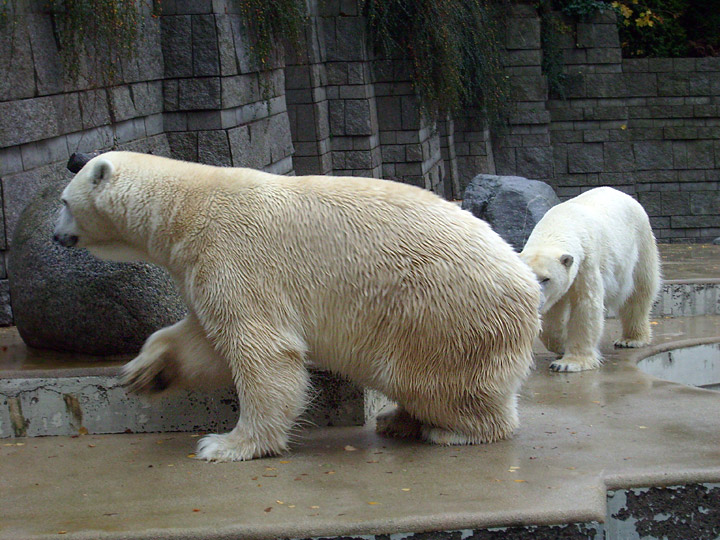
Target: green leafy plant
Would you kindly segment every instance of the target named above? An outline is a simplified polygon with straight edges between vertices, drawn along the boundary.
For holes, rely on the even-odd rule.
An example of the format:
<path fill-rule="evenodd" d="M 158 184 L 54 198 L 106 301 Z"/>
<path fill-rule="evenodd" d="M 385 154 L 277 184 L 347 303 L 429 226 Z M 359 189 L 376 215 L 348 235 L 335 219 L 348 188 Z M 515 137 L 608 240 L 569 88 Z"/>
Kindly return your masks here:
<path fill-rule="evenodd" d="M 422 110 L 431 117 L 443 112 L 454 112 L 466 107 L 480 107 L 492 122 L 500 120 L 509 99 L 509 86 L 502 66 L 501 5 L 487 0 L 365 0 L 364 9 L 372 42 L 382 56 L 405 59 L 411 67 L 413 84 L 419 96 Z"/>
<path fill-rule="evenodd" d="M 629 57 L 675 57 L 689 55 L 690 51 L 690 45 L 686 29 L 682 26 L 682 16 L 687 12 L 689 5 L 688 0 L 624 0 L 611 3 L 619 12 L 618 20 L 620 37 L 624 56 Z"/>
<path fill-rule="evenodd" d="M 277 52 L 276 45 L 282 39 L 289 40 L 292 45 L 299 45 L 302 32 L 307 20 L 304 8 L 304 3 L 299 0 L 237 0 L 244 23 L 251 36 L 253 44 L 250 49 L 261 69 L 266 69 L 271 65 L 273 55 Z"/>
<path fill-rule="evenodd" d="M 80 59 L 84 58 L 94 62 L 93 70 L 101 79 L 101 83 L 111 83 L 119 73 L 122 59 L 132 58 L 136 51 L 137 38 L 141 29 L 141 10 L 138 0 L 45 0 L 45 8 L 52 16 L 62 61 L 65 72 L 72 80 L 78 77 Z"/>

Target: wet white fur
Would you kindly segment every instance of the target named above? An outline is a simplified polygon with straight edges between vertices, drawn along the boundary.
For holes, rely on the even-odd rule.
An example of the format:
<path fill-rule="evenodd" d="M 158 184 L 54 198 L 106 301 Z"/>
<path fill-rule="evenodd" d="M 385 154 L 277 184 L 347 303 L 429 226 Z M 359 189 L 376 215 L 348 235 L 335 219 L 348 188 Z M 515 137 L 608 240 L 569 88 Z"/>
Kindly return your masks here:
<path fill-rule="evenodd" d="M 660 285 L 660 266 L 658 252 L 647 214 L 639 203 L 627 194 L 608 187 L 593 189 L 554 207 L 539 221 L 520 255 L 532 268 L 540 281 L 549 278 L 543 285 L 544 300 L 541 339 L 548 349 L 564 356 L 550 365 L 554 371 L 577 371 L 597 368 L 602 361 L 597 347 L 603 331 L 606 310 L 617 310 L 622 323 L 623 335 L 615 344 L 620 347 L 636 347 L 648 344 L 651 339 L 649 314 Z M 567 267 L 563 262 L 573 261 Z"/>
<path fill-rule="evenodd" d="M 309 361 L 381 391 L 401 405 L 398 413 L 380 420 L 379 430 L 390 435 L 417 434 L 440 445 L 490 442 L 509 436 L 518 424 L 515 393 L 531 367 L 531 343 L 539 331 L 539 287 L 530 269 L 487 224 L 425 190 L 397 183 L 373 179 L 342 177 L 284 177 L 241 168 L 219 168 L 126 152 L 109 152 L 90 161 L 63 192 L 73 224 L 60 232 L 79 236 L 78 246 L 107 258 L 142 258 L 168 268 L 191 312 L 184 321 L 151 335 L 138 357 L 125 367 L 124 380 L 137 391 L 150 391 L 158 375 L 171 384 L 193 383 L 196 379 L 232 376 L 240 399 L 240 421 L 229 434 L 205 436 L 199 443 L 197 456 L 212 461 L 244 460 L 285 451 L 290 429 L 306 404 Z M 101 170 L 112 170 L 110 177 L 95 184 L 94 177 Z"/>

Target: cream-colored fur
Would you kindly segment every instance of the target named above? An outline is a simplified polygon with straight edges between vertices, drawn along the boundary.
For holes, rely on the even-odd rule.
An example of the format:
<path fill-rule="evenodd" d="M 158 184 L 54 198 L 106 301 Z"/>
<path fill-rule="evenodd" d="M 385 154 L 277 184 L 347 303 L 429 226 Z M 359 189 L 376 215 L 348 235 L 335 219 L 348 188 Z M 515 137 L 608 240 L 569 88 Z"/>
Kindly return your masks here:
<path fill-rule="evenodd" d="M 615 344 L 619 347 L 640 347 L 651 341 L 650 311 L 660 286 L 660 266 L 658 252 L 647 214 L 639 203 L 626 194 L 609 187 L 593 189 L 550 209 L 533 230 L 521 254 L 541 282 L 544 297 L 541 339 L 548 349 L 564 356 L 550 365 L 553 371 L 577 371 L 597 368 L 602 361 L 597 346 L 603 332 L 606 309 L 618 310 L 624 334 Z"/>
<path fill-rule="evenodd" d="M 400 436 L 421 434 L 426 440 L 442 444 L 484 443 L 508 437 L 518 424 L 515 393 L 531 367 L 531 343 L 539 331 L 540 289 L 530 269 L 487 224 L 425 190 L 389 181 L 345 177 L 284 177 L 242 168 L 219 168 L 126 152 L 111 152 L 92 159 L 62 193 L 66 204 L 55 231 L 60 242 L 85 248 L 106 258 L 130 259 L 140 257 L 168 268 L 191 312 L 184 321 L 151 335 L 138 357 L 125 367 L 123 378 L 136 391 L 153 391 L 203 378 L 220 379 L 230 374 L 239 394 L 240 414 L 237 426 L 228 434 L 207 436 L 199 442 L 197 456 L 212 461 L 244 460 L 283 452 L 287 448 L 289 431 L 306 403 L 309 361 L 384 393 L 401 405 L 397 414 L 382 421 L 379 431 Z"/>

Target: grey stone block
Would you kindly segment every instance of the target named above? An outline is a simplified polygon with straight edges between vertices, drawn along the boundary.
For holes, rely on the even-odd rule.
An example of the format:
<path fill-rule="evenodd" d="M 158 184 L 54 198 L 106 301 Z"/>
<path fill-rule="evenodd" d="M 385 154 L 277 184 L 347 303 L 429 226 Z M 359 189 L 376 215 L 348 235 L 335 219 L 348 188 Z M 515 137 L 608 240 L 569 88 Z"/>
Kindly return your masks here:
<path fill-rule="evenodd" d="M 668 141 L 643 141 L 633 143 L 633 146 L 637 170 L 667 169 L 672 169 L 673 163 L 672 142 Z"/>
<path fill-rule="evenodd" d="M 683 96 L 689 94 L 689 82 L 691 75 L 688 73 L 677 72 L 679 73 L 672 72 L 674 73 L 666 73 L 658 74 L 658 96 Z"/>
<path fill-rule="evenodd" d="M 365 26 L 366 24 L 364 17 L 340 17 L 335 20 L 336 32 L 335 40 L 327 43 L 327 59 L 333 61 L 359 61 L 367 59 Z"/>
<path fill-rule="evenodd" d="M 510 81 L 513 100 L 522 101 L 542 101 L 547 99 L 547 82 L 545 77 L 538 75 L 532 75 L 528 76 L 512 76 Z"/>
<path fill-rule="evenodd" d="M 635 162 L 632 144 L 621 142 L 608 142 L 603 145 L 604 159 L 604 167 L 606 171 L 615 172 L 625 172 L 634 170 L 635 166 Z"/>
<path fill-rule="evenodd" d="M 171 132 L 166 134 L 172 158 L 184 161 L 197 162 L 198 160 L 198 137 L 196 132 Z"/>
<path fill-rule="evenodd" d="M 373 121 L 371 114 L 370 102 L 365 99 L 360 99 L 356 100 L 345 100 L 345 134 L 350 135 L 371 135 L 374 131 Z"/>
<path fill-rule="evenodd" d="M 175 9 L 178 14 L 205 14 L 212 13 L 213 9 L 213 4 L 212 0 L 174 0 Z"/>
<path fill-rule="evenodd" d="M 212 131 L 202 131 L 198 132 L 198 161 L 201 163 L 218 166 L 232 166 L 232 161 L 228 136 L 226 130 L 216 130 Z"/>
<path fill-rule="evenodd" d="M 69 157 L 66 137 L 63 136 L 24 145 L 21 148 L 23 168 L 27 170 L 61 161 L 66 161 Z"/>
<path fill-rule="evenodd" d="M 111 120 L 108 96 L 106 90 L 103 89 L 99 90 L 95 90 L 79 93 L 80 114 L 82 119 L 82 125 L 83 129 L 87 129 L 110 124 Z"/>
<path fill-rule="evenodd" d="M 4 148 L 0 149 L 0 178 L 7 175 L 22 171 L 23 170 L 23 166 L 20 147 L 15 146 L 15 147 Z"/>
<path fill-rule="evenodd" d="M 135 117 L 137 114 L 131 95 L 131 90 L 129 85 L 121 85 L 109 89 L 110 107 L 110 114 L 113 122 L 123 121 Z"/>
<path fill-rule="evenodd" d="M 261 169 L 271 163 L 270 151 L 263 136 L 263 132 L 256 127 L 251 134 L 250 128 L 256 124 L 252 124 L 252 126 L 241 126 L 228 131 L 231 153 L 234 166 L 247 167 Z"/>
<path fill-rule="evenodd" d="M 133 104 L 138 115 L 149 115 L 163 112 L 163 87 L 161 81 L 153 81 L 151 82 L 143 82 L 134 84 L 130 86 L 130 94 Z"/>
<path fill-rule="evenodd" d="M 585 48 L 619 48 L 620 44 L 617 27 L 613 24 L 602 24 L 578 23 L 576 27 L 577 37 L 577 46 Z"/>
<path fill-rule="evenodd" d="M 604 170 L 604 166 L 603 143 L 589 143 L 587 144 L 574 144 L 568 145 L 568 171 L 571 173 L 587 173 L 600 172 Z"/>
<path fill-rule="evenodd" d="M 473 179 L 464 191 L 462 207 L 477 217 L 484 220 L 517 251 L 521 251 L 536 224 L 549 209 L 560 202 L 551 187 L 547 183 L 514 176 L 499 176 L 480 174 Z"/>
<path fill-rule="evenodd" d="M 0 81 L 0 94 L 3 100 L 15 100 L 33 97 L 36 93 L 36 83 L 31 44 L 30 27 L 22 20 L 17 24 L 6 24 L 0 32 Z M 12 3 L 3 5 L 4 10 L 12 9 Z M 5 16 L 12 17 L 12 13 L 6 12 Z M 2 138 L 0 138 L 0 146 L 2 146 Z"/>
<path fill-rule="evenodd" d="M 164 60 L 164 73 L 166 77 L 191 77 L 193 73 L 192 25 L 190 16 L 185 15 L 181 16 L 173 16 L 166 15 L 161 18 L 162 49 Z"/>
<path fill-rule="evenodd" d="M 379 128 L 384 131 L 389 130 L 402 130 L 402 108 L 401 99 L 399 96 L 389 97 L 382 96 L 384 97 L 376 97 L 376 103 Z"/>
<path fill-rule="evenodd" d="M 52 97 L 41 97 L 43 98 L 27 99 L 14 101 L 0 102 L 0 147 L 7 147 L 44 139 L 59 135 L 61 131 L 57 122 L 55 102 Z"/>
<path fill-rule="evenodd" d="M 634 97 L 651 96 L 658 96 L 658 84 L 657 75 L 654 73 L 625 73 L 625 79 L 626 95 Z"/>
<path fill-rule="evenodd" d="M 206 111 L 194 111 L 187 113 L 187 129 L 191 131 L 206 130 L 216 130 L 222 128 L 222 110 L 208 110 Z"/>
<path fill-rule="evenodd" d="M 531 18 L 514 18 L 509 20 L 506 34 L 505 45 L 508 50 L 519 49 L 532 49 L 536 50 L 540 48 L 540 22 L 538 17 Z"/>
<path fill-rule="evenodd" d="M 533 147 L 516 148 L 516 173 L 526 177 L 530 176 L 540 179 L 549 179 L 554 177 L 554 173 L 553 152 L 551 146 L 537 146 Z"/>
<path fill-rule="evenodd" d="M 180 110 L 215 109 L 220 109 L 222 96 L 219 77 L 208 77 L 204 78 L 180 79 L 178 92 L 179 92 L 178 105 Z"/>
<path fill-rule="evenodd" d="M 13 247 L 10 253 L 8 272 L 10 281 L 14 321 L 24 341 L 34 347 L 102 355 L 136 352 L 151 332 L 180 319 L 186 311 L 168 275 L 158 268 L 147 264 L 122 264 L 101 262 L 82 250 L 69 250 L 52 243 L 51 235 L 59 206 L 59 196 L 67 178 L 57 175 L 42 188 L 23 213 L 14 232 Z"/>
<path fill-rule="evenodd" d="M 227 109 L 244 105 L 261 100 L 261 94 L 256 74 L 246 74 L 220 78 L 221 86 L 221 93 L 222 107 Z"/>
<path fill-rule="evenodd" d="M 56 94 L 63 91 L 62 61 L 59 55 L 51 18 L 44 14 L 28 14 L 26 23 L 20 21 L 18 25 L 27 24 L 32 52 L 32 58 L 25 69 L 34 69 L 38 95 Z M 11 57 L 14 63 L 23 61 L 23 48 L 18 41 L 13 44 Z M 22 79 L 17 80 L 13 79 L 13 85 L 17 84 L 22 88 Z M 6 96 L 12 92 L 6 93 L 2 91 L 2 84 L 0 81 L 0 95 Z M 9 73 L 2 69 L 1 73 Z M 14 67 L 10 71 L 18 70 Z"/>
<path fill-rule="evenodd" d="M 220 74 L 220 58 L 218 44 L 218 39 L 214 15 L 194 15 L 191 20 L 192 38 L 193 74 L 200 77 L 218 75 Z"/>

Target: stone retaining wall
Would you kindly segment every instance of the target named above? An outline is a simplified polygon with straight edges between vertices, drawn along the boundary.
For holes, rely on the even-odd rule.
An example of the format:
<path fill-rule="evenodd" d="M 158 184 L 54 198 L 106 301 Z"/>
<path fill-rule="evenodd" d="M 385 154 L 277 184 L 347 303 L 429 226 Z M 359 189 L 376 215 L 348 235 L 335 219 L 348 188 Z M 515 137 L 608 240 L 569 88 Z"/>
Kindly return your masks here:
<path fill-rule="evenodd" d="M 233 0 L 163 0 L 161 17 L 146 18 L 135 58 L 123 62 L 119 80 L 107 87 L 95 80 L 92 60 L 79 59 L 80 75 L 75 83 L 65 80 L 49 14 L 41 11 L 23 14 L 22 23 L 0 28 L 0 172 L 1 190 L 0 249 L 6 256 L 20 212 L 43 187 L 71 179 L 64 166 L 71 152 L 122 148 L 219 165 L 248 166 L 284 174 L 322 174 L 380 176 L 418 185 L 450 198 L 459 198 L 467 182 L 479 173 L 520 175 L 549 182 L 563 199 L 597 185 L 613 185 L 636 196 L 649 212 L 659 241 L 707 241 L 720 235 L 717 165 L 720 161 L 720 59 L 669 59 L 622 60 L 613 18 L 600 16 L 590 23 L 573 24 L 562 45 L 568 76 L 567 99 L 550 99 L 541 66 L 540 19 L 533 5 L 518 3 L 508 13 L 506 72 L 514 92 L 514 110 L 507 129 L 491 132 L 475 110 L 431 124 L 420 115 L 407 68 L 401 61 L 376 58 L 369 46 L 359 0 L 307 0 L 309 21 L 301 44 L 288 47 L 260 69 L 250 51 L 251 44 Z M 4 256 L 0 258 L 0 324 L 12 324 Z"/>

